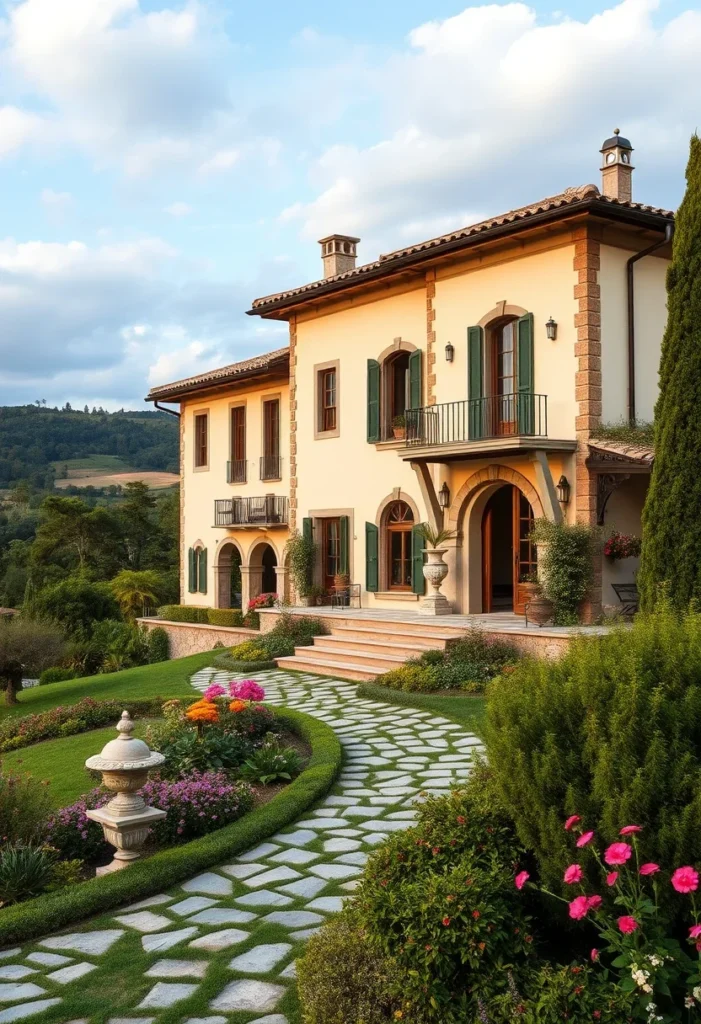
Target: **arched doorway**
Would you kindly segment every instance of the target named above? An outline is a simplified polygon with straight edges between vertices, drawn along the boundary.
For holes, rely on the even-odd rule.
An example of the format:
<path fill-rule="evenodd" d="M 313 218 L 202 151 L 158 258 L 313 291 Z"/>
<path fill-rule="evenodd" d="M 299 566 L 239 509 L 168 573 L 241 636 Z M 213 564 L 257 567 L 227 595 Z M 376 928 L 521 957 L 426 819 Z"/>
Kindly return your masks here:
<path fill-rule="evenodd" d="M 232 543 L 225 543 L 219 551 L 216 570 L 217 576 L 216 604 L 217 608 L 229 608 L 238 609 L 242 608 L 241 554 L 237 546 Z"/>
<path fill-rule="evenodd" d="M 261 593 L 276 593 L 277 589 L 277 577 L 276 573 L 277 561 L 277 557 L 274 550 L 270 545 L 266 544 L 262 553 L 262 557 L 261 562 L 262 566 Z"/>
<path fill-rule="evenodd" d="M 400 499 L 388 506 L 385 514 L 384 527 L 384 553 L 387 589 L 407 591 L 412 590 L 412 531 L 414 524 L 414 515 L 409 505 Z"/>
<path fill-rule="evenodd" d="M 482 612 L 512 611 L 519 615 L 524 613 L 527 599 L 523 587 L 537 570 L 537 550 L 530 536 L 534 518 L 533 508 L 523 492 L 515 485 L 505 484 L 497 489 L 489 498 L 484 508 L 482 519 Z"/>

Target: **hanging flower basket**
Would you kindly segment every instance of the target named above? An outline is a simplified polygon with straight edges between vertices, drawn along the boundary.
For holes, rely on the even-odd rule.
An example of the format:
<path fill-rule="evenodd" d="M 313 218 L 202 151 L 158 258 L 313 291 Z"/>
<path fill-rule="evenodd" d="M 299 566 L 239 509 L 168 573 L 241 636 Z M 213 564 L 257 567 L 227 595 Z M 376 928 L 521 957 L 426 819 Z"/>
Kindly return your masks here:
<path fill-rule="evenodd" d="M 625 535 L 615 530 L 605 543 L 603 551 L 605 556 L 613 561 L 620 560 L 631 557 L 639 557 L 641 552 L 641 539 L 634 535 Z"/>

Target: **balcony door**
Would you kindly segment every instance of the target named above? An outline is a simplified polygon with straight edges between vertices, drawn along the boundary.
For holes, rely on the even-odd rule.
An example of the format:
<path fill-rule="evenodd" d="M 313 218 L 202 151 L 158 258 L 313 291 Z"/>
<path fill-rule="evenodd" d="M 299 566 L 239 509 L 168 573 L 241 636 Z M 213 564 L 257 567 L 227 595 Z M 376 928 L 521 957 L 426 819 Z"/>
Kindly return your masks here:
<path fill-rule="evenodd" d="M 493 328 L 491 333 L 492 347 L 492 393 L 494 400 L 491 412 L 492 419 L 491 428 L 494 436 L 512 435 L 518 433 L 517 397 L 518 391 L 518 369 L 517 320 L 512 320 Z"/>
<path fill-rule="evenodd" d="M 341 522 L 340 517 L 326 517 L 321 520 L 322 530 L 322 570 L 324 591 L 331 593 L 334 589 L 334 577 L 341 573 Z"/>
<path fill-rule="evenodd" d="M 281 478 L 280 437 L 280 399 L 271 399 L 263 402 L 263 455 L 261 461 L 261 471 L 260 475 L 262 480 L 277 480 Z"/>
<path fill-rule="evenodd" d="M 483 612 L 512 611 L 516 614 L 524 614 L 526 599 L 523 585 L 529 576 L 537 571 L 537 550 L 530 537 L 534 516 L 532 507 L 524 495 L 517 487 L 508 484 L 501 487 L 491 496 L 484 510 L 482 524 L 482 568 Z"/>

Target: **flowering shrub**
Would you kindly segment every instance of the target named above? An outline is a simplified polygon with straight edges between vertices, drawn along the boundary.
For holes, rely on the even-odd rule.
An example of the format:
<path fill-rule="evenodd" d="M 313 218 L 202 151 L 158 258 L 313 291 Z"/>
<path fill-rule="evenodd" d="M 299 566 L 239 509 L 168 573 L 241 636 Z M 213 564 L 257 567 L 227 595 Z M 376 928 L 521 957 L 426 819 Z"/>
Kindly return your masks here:
<path fill-rule="evenodd" d="M 243 701 L 250 701 L 259 702 L 264 700 L 265 696 L 265 689 L 253 680 L 244 680 L 230 683 L 229 689 L 230 695 Z"/>
<path fill-rule="evenodd" d="M 233 660 L 248 663 L 255 663 L 259 662 L 264 663 L 271 661 L 267 651 L 263 646 L 260 639 L 245 641 L 231 649 L 230 656 Z"/>
<path fill-rule="evenodd" d="M 189 721 L 197 723 L 208 723 L 213 724 L 219 722 L 219 715 L 218 710 L 214 702 L 208 699 L 204 698 L 189 706 L 185 714 L 186 717 Z"/>
<path fill-rule="evenodd" d="M 249 600 L 247 607 L 249 612 L 254 612 L 260 609 L 270 608 L 274 607 L 278 600 L 278 596 L 277 593 L 263 593 Z"/>
<path fill-rule="evenodd" d="M 377 683 L 394 689 L 425 692 L 448 689 L 452 689 L 475 693 L 483 692 L 488 682 L 498 674 L 511 672 L 519 656 L 518 651 L 508 642 L 492 640 L 479 628 L 470 628 L 462 636 L 443 651 L 435 650 L 426 651 L 416 659 L 411 659 L 400 668 L 389 671 L 376 679 Z"/>
<path fill-rule="evenodd" d="M 112 700 L 98 700 L 88 697 L 68 707 L 59 706 L 48 711 L 19 718 L 6 718 L 0 722 L 0 753 L 26 746 L 38 741 L 81 732 L 117 722 L 125 706 L 123 702 Z M 144 715 L 156 715 L 160 713 L 161 700 L 157 699 L 129 700 L 126 707 L 133 713 Z"/>
<path fill-rule="evenodd" d="M 633 824 L 619 829 L 620 839 L 599 850 L 593 830 L 585 831 L 579 815 L 571 815 L 564 824 L 564 831 L 578 836 L 574 844 L 579 858 L 590 857 L 598 870 L 601 893 L 590 893 L 581 864 L 574 862 L 566 868 L 563 878 L 565 885 L 571 889 L 570 897 L 554 897 L 568 905 L 569 918 L 576 921 L 586 920 L 600 935 L 600 945 L 590 951 L 590 960 L 612 976 L 621 992 L 633 996 L 632 1008 L 635 1018 L 649 1022 L 674 1022 L 684 1017 L 701 1020 L 701 975 L 698 955 L 701 951 L 701 911 L 697 911 L 694 896 L 699 886 L 699 873 L 691 866 L 678 867 L 667 879 L 658 863 L 641 861 L 638 838 L 643 828 Z M 693 921 L 687 932 L 687 947 L 696 953 L 694 959 L 669 931 L 668 924 L 659 912 L 658 890 L 661 885 L 669 885 L 678 893 L 689 897 L 687 913 Z M 522 870 L 515 878 L 516 890 L 522 890 L 528 881 L 528 873 Z M 540 890 L 552 896 L 544 886 Z"/>
<path fill-rule="evenodd" d="M 28 774 L 24 775 L 14 772 L 0 773 L 0 846 L 19 842 L 30 843 L 40 839 L 51 805 L 47 782 L 42 782 Z"/>
<path fill-rule="evenodd" d="M 93 862 L 104 858 L 112 848 L 105 841 L 101 826 L 87 818 L 86 811 L 101 807 L 110 800 L 113 794 L 101 786 L 93 789 L 72 804 L 53 813 L 48 820 L 46 827 L 45 838 L 46 843 L 57 851 L 62 860 L 82 859 L 88 862 Z"/>
<path fill-rule="evenodd" d="M 631 557 L 640 557 L 642 541 L 639 537 L 632 535 L 624 535 L 617 531 L 613 531 L 612 535 L 604 542 L 603 552 L 605 556 L 613 560 L 619 560 Z"/>
<path fill-rule="evenodd" d="M 151 839 L 159 845 L 164 846 L 187 841 L 222 827 L 242 816 L 252 805 L 252 793 L 249 786 L 244 783 L 231 781 L 223 771 L 213 771 L 201 772 L 193 771 L 185 778 L 175 781 L 153 778 L 140 791 L 148 805 L 167 811 L 167 818 L 153 826 Z"/>

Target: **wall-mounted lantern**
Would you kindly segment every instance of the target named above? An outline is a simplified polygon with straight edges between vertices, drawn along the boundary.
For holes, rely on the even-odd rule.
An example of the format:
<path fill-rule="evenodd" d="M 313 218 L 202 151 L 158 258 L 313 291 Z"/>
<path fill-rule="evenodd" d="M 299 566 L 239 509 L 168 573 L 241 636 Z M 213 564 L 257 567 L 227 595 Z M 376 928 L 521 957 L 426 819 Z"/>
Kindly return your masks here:
<path fill-rule="evenodd" d="M 445 347 L 445 357 L 447 362 L 452 363 L 454 359 L 455 348 L 449 341 Z"/>
<path fill-rule="evenodd" d="M 546 323 L 546 328 L 547 338 L 552 341 L 555 341 L 557 337 L 557 324 L 551 316 Z"/>
<path fill-rule="evenodd" d="M 556 488 L 558 500 L 560 504 L 565 505 L 569 504 L 571 491 L 571 487 L 569 482 L 565 476 L 561 475 Z"/>
<path fill-rule="evenodd" d="M 438 499 L 440 507 L 445 510 L 450 506 L 450 491 L 446 482 L 444 482 L 438 493 Z"/>

